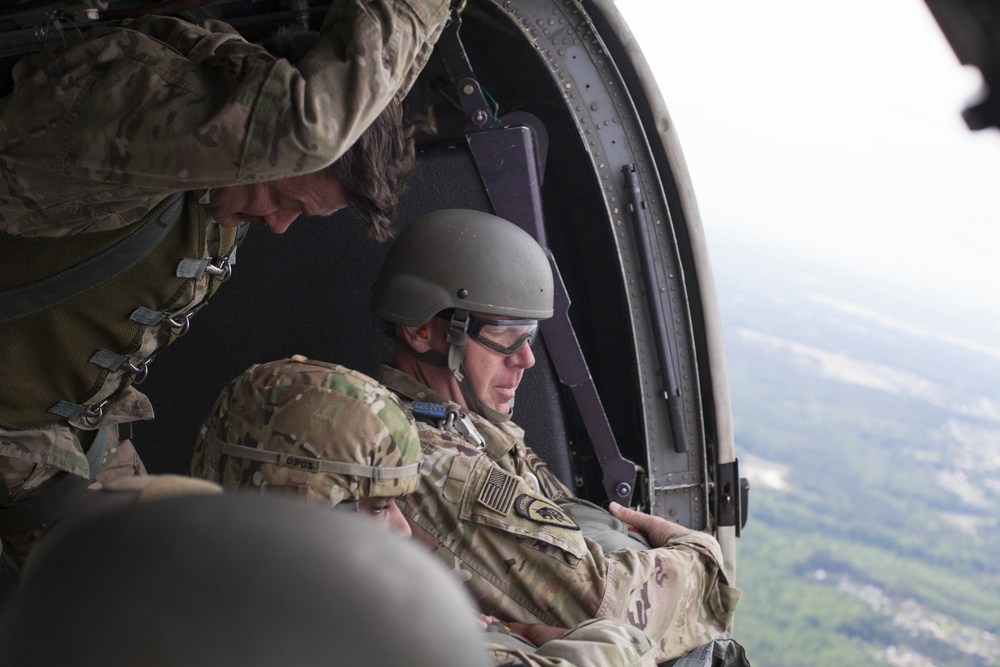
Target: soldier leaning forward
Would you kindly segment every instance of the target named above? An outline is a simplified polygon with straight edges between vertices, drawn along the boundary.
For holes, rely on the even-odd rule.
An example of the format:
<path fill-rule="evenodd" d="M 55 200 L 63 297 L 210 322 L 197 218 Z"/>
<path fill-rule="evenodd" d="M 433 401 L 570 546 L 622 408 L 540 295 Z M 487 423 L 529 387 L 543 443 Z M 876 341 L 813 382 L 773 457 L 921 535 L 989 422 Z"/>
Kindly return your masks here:
<path fill-rule="evenodd" d="M 226 490 L 293 496 L 328 507 L 353 511 L 368 521 L 377 521 L 399 536 L 409 538 L 411 531 L 396 502 L 415 490 L 420 481 L 421 442 L 418 429 L 393 392 L 360 372 L 298 356 L 253 366 L 224 388 L 200 431 L 192 461 L 191 474 L 221 484 Z M 652 642 L 635 627 L 608 619 L 584 622 L 556 639 L 537 646 L 512 633 L 506 624 L 492 621 L 483 635 L 484 649 L 495 667 L 555 667 L 654 666 Z M 373 561 L 370 568 L 380 569 L 383 564 Z M 470 599 L 467 613 L 474 612 Z"/>
<path fill-rule="evenodd" d="M 172 18 L 152 16 L 97 29 L 56 49 L 24 57 L 14 65 L 0 104 L 0 385 L 0 519 L 4 563 L 15 572 L 37 530 L 92 483 L 145 472 L 129 440 L 120 438 L 117 426 L 153 416 L 149 400 L 130 385 L 143 377 L 153 356 L 188 329 L 192 316 L 229 275 L 239 239 L 248 222 L 281 233 L 300 214 L 327 215 L 347 205 L 369 214 L 371 207 L 337 168 L 338 160 L 381 115 L 392 112 L 399 133 L 399 102 L 426 61 L 449 13 L 448 0 L 343 0 L 331 6 L 317 42 L 296 66 L 247 41 L 219 21 L 197 26 Z M 397 165 L 387 164 L 379 172 L 398 173 Z M 384 210 L 367 217 L 384 223 Z"/>

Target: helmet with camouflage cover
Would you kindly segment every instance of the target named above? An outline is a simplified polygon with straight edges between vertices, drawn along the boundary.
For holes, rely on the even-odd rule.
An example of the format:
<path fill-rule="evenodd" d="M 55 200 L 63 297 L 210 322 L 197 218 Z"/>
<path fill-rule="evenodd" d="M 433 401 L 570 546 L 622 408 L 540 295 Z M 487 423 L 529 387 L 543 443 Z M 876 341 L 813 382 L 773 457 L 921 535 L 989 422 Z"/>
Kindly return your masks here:
<path fill-rule="evenodd" d="M 220 483 L 224 488 L 247 488 L 290 493 L 333 505 L 362 498 L 402 496 L 415 490 L 419 481 L 420 444 L 417 428 L 390 391 L 368 376 L 338 365 L 297 357 L 253 366 L 224 388 L 200 431 L 192 464 L 192 475 Z"/>
<path fill-rule="evenodd" d="M 394 325 L 421 326 L 442 311 L 452 311 L 447 358 L 433 351 L 417 353 L 397 337 L 403 348 L 426 363 L 448 368 L 456 379 L 469 408 L 498 422 L 510 417 L 491 410 L 480 402 L 462 366 L 469 327 L 468 313 L 473 312 L 524 320 L 542 320 L 552 317 L 554 291 L 553 276 L 547 254 L 531 235 L 509 221 L 481 211 L 458 209 L 444 209 L 427 214 L 408 226 L 390 247 L 373 289 L 370 308 L 377 317 Z"/>

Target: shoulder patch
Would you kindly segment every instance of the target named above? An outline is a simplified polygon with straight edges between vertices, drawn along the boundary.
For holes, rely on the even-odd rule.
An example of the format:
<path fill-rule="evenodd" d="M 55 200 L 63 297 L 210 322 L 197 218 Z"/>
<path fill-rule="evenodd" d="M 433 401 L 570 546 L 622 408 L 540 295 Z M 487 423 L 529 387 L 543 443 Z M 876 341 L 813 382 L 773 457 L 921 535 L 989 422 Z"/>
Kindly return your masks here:
<path fill-rule="evenodd" d="M 579 526 L 560 508 L 544 499 L 521 493 L 515 500 L 514 507 L 517 514 L 531 521 L 536 523 L 561 527 L 574 530 L 580 530 Z"/>
<path fill-rule="evenodd" d="M 478 502 L 495 511 L 505 515 L 509 514 L 513 501 L 514 495 L 518 482 L 518 478 L 495 466 L 491 471 L 486 483 L 478 496 Z"/>

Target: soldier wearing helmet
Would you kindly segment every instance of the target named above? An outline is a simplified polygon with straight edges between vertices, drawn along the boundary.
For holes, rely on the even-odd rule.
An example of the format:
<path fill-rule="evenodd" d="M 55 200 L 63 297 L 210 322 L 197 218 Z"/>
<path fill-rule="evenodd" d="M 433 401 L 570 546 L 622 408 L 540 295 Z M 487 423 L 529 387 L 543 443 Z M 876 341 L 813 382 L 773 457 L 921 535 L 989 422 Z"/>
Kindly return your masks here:
<path fill-rule="evenodd" d="M 192 463 L 192 475 L 214 481 L 228 489 L 256 489 L 263 493 L 285 493 L 333 507 L 347 502 L 349 507 L 379 520 L 407 538 L 411 532 L 394 499 L 414 491 L 419 481 L 420 445 L 416 428 L 392 393 L 367 376 L 338 365 L 297 357 L 253 366 L 224 388 L 200 431 Z"/>
<path fill-rule="evenodd" d="M 510 418 L 515 392 L 523 371 L 535 365 L 530 343 L 537 337 L 538 321 L 553 316 L 553 278 L 546 255 L 530 235 L 513 225 L 494 216 L 474 211 L 452 209 L 433 212 L 396 240 L 385 259 L 371 302 L 372 311 L 381 319 L 403 327 L 402 351 L 424 364 L 417 372 L 430 374 L 438 382 L 446 382 L 459 404 L 498 423 Z M 435 344 L 446 340 L 447 347 Z"/>
<path fill-rule="evenodd" d="M 412 534 L 395 501 L 414 491 L 419 483 L 420 443 L 417 428 L 393 393 L 366 375 L 338 365 L 297 357 L 253 366 L 229 384 L 221 393 L 199 433 L 192 464 L 192 474 L 216 482 L 226 489 L 240 489 L 297 496 L 321 505 L 355 510 L 369 521 L 379 522 L 406 539 Z M 536 653 L 533 645 L 513 635 L 502 624 L 492 623 L 482 638 L 492 664 L 531 667 L 579 667 L 608 664 L 652 665 L 652 644 L 639 630 L 611 621 L 603 620 L 582 624 Z"/>
<path fill-rule="evenodd" d="M 450 0 L 332 1 L 319 33 L 300 49 L 281 38 L 262 45 L 248 43 L 234 28 L 217 20 L 196 24 L 152 13 L 127 22 L 76 26 L 49 41 L 44 38 L 16 63 L 5 58 L 0 65 L 0 285 L 0 531 L 3 564 L 16 574 L 43 525 L 57 517 L 93 484 L 146 473 L 130 439 L 128 424 L 154 416 L 149 399 L 137 389 L 155 356 L 188 330 L 193 318 L 231 274 L 237 247 L 250 225 L 281 234 L 300 216 L 328 216 L 348 205 L 368 223 L 373 237 L 387 238 L 405 176 L 414 164 L 414 146 L 400 103 L 428 59 L 450 13 Z M 106 7 L 106 0 L 85 5 Z"/>
<path fill-rule="evenodd" d="M 317 667 L 341 664 L 356 667 L 427 665 L 446 667 L 486 667 L 489 661 L 465 591 L 424 551 L 401 541 L 365 521 L 292 498 L 239 493 L 184 495 L 140 503 L 108 505 L 81 518 L 78 514 L 89 499 L 78 504 L 39 543 L 27 562 L 21 586 L 0 613 L 0 650 L 5 664 L 97 666 L 215 667 L 220 665 Z"/>
<path fill-rule="evenodd" d="M 658 663 L 728 634 L 740 592 L 726 584 L 720 547 L 713 537 L 612 503 L 612 514 L 577 499 L 524 443 L 524 431 L 510 420 L 516 391 L 524 372 L 535 363 L 530 344 L 537 335 L 537 321 L 552 316 L 553 282 L 547 254 L 528 234 L 508 221 L 479 211 L 445 210 L 428 214 L 405 229 L 391 247 L 376 282 L 370 307 L 396 341 L 391 365 L 380 365 L 374 377 L 402 397 L 404 406 L 418 418 L 424 457 L 421 484 L 402 506 L 415 535 L 461 576 L 484 613 L 512 621 L 529 634 L 547 626 L 568 628 L 600 616 L 633 625 L 653 639 Z M 627 523 L 645 532 L 648 543 L 631 538 Z"/>

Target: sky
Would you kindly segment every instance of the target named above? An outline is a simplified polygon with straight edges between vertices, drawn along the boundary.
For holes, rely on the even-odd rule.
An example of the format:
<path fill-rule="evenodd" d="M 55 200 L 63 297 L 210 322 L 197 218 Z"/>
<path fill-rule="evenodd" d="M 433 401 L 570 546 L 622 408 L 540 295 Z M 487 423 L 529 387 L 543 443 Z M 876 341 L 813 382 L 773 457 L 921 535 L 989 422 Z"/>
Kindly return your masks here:
<path fill-rule="evenodd" d="M 960 113 L 981 89 L 979 70 L 961 65 L 922 0 L 851 0 L 804 2 L 797 0 L 714 0 L 617 0 L 658 82 L 682 145 L 710 248 L 737 238 L 750 251 L 765 246 L 847 267 L 860 273 L 917 288 L 934 299 L 966 301 L 994 321 L 1000 339 L 1000 131 L 971 132 Z"/>

